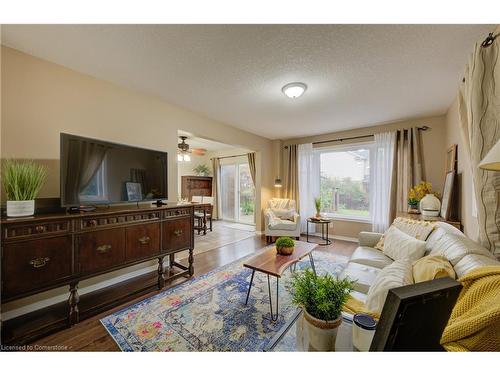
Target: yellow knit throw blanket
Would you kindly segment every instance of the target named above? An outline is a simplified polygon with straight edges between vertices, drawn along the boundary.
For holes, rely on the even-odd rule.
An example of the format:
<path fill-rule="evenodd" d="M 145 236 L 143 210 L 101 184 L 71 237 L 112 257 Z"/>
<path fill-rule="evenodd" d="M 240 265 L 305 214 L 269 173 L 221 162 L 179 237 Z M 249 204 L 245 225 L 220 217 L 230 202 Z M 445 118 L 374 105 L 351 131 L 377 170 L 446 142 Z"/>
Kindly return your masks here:
<path fill-rule="evenodd" d="M 450 318 L 441 338 L 441 343 L 447 351 L 500 351 L 500 266 L 480 267 L 458 280 L 462 283 L 463 288 L 453 309 Z"/>

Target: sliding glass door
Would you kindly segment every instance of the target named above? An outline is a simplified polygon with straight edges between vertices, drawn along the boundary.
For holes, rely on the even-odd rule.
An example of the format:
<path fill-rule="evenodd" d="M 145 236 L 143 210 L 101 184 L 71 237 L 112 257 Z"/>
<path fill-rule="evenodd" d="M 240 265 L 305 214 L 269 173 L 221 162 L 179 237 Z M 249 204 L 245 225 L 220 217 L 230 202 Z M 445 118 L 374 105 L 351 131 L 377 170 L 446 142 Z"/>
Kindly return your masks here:
<path fill-rule="evenodd" d="M 255 208 L 255 189 L 250 172 L 248 163 L 240 162 L 226 163 L 221 165 L 220 181 L 221 183 L 221 197 L 222 219 L 225 220 L 251 224 L 255 224 L 255 218 L 254 214 Z"/>

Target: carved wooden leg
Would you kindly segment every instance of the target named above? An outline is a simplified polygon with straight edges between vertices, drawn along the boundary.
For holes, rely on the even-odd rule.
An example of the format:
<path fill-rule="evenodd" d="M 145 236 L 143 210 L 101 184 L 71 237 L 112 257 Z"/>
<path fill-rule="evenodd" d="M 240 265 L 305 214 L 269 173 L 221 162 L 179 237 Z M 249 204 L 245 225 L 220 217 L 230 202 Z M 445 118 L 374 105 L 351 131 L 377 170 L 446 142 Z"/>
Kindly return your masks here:
<path fill-rule="evenodd" d="M 79 310 L 78 305 L 79 301 L 78 286 L 78 282 L 75 282 L 70 284 L 70 290 L 69 288 L 70 293 L 68 301 L 70 309 L 69 312 L 69 322 L 70 326 L 72 326 L 77 323 L 78 323 L 79 319 Z"/>
<path fill-rule="evenodd" d="M 158 289 L 160 290 L 165 286 L 164 269 L 163 265 L 164 257 L 159 257 L 158 260 Z"/>
<path fill-rule="evenodd" d="M 193 263 L 194 263 L 193 249 L 189 249 L 189 255 L 188 259 L 189 265 L 189 275 L 192 276 L 193 276 L 194 272 L 194 267 Z"/>

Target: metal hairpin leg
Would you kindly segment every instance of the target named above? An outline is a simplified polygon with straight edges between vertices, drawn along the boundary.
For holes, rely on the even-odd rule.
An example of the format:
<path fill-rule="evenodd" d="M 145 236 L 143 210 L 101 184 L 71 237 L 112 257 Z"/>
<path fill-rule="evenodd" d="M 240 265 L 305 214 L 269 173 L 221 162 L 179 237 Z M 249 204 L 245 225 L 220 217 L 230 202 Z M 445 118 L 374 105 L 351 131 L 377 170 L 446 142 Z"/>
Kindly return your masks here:
<path fill-rule="evenodd" d="M 255 270 L 252 270 L 251 278 L 250 281 L 247 294 L 245 305 L 247 305 L 251 289 L 252 285 L 255 272 Z"/>
<path fill-rule="evenodd" d="M 272 298 L 270 284 L 270 277 L 268 273 L 267 277 L 268 285 L 269 299 L 270 307 L 271 321 L 277 321 L 279 316 L 279 279 L 277 276 L 276 281 L 276 315 L 273 315 Z"/>
<path fill-rule="evenodd" d="M 315 275 L 317 275 L 316 272 L 315 266 L 313 258 L 312 253 L 309 253 L 309 258 L 312 269 Z"/>

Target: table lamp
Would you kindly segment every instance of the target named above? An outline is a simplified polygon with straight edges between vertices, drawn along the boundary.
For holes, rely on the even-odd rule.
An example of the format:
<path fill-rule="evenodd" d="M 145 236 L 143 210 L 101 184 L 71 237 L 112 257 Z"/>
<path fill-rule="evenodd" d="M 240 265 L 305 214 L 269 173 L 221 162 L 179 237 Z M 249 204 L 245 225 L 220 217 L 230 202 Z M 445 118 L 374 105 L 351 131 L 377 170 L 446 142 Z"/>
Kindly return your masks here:
<path fill-rule="evenodd" d="M 487 170 L 498 171 L 500 171 L 500 139 L 490 150 L 486 155 L 481 161 L 479 164 L 479 168 Z"/>

